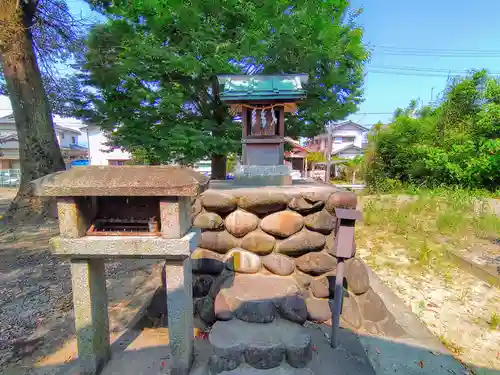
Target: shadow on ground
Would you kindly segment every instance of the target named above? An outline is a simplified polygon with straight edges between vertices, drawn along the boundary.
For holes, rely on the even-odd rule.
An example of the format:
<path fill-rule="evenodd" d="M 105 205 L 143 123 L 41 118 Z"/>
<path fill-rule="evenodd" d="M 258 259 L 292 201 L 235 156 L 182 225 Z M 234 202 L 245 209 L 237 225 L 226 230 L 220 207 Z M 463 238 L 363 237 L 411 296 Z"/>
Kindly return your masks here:
<path fill-rule="evenodd" d="M 339 336 L 339 347 L 335 349 L 330 348 L 329 338 L 331 327 L 323 324 L 306 323 L 306 328 L 311 336 L 313 347 L 313 359 L 308 366 L 315 375 L 387 375 L 392 374 L 415 375 L 429 374 L 436 375 L 447 374 L 464 375 L 468 374 L 487 375 L 500 374 L 498 370 L 470 366 L 465 367 L 444 349 L 431 345 L 424 345 L 416 339 L 406 337 L 399 339 L 367 335 L 354 332 L 348 329 L 341 329 Z M 147 375 L 170 374 L 171 356 L 169 348 L 168 325 L 160 322 L 154 322 L 148 314 L 117 337 L 112 338 L 112 358 L 102 370 L 101 375 Z M 212 352 L 207 335 L 199 334 L 207 327 L 195 317 L 195 359 L 191 375 L 208 375 L 205 365 Z M 17 375 L 71 375 L 78 374 L 78 359 L 64 360 L 64 356 L 59 356 L 62 360 L 43 364 L 39 367 Z M 159 288 L 146 310 L 154 317 L 166 313 L 166 309 L 158 311 L 158 305 L 165 309 L 164 288 Z"/>
<path fill-rule="evenodd" d="M 474 373 L 468 370 L 448 354 L 431 351 L 427 348 L 415 346 L 382 337 L 359 335 L 347 329 L 341 329 L 340 344 L 337 349 L 332 349 L 324 334 L 331 329 L 326 325 L 308 326 L 314 345 L 313 359 L 309 366 L 315 375 L 384 375 L 395 374 L 414 375 L 431 374 L 436 375 L 463 374 L 491 375 L 500 373 L 496 370 L 484 368 L 474 368 Z M 139 325 L 123 333 L 112 345 L 112 359 L 104 368 L 100 375 L 146 375 L 171 374 L 169 369 L 171 358 L 168 342 L 168 328 L 143 328 Z M 55 364 L 34 369 L 26 373 L 36 375 L 69 375 L 78 374 L 78 366 L 77 359 L 67 363 Z M 209 340 L 195 338 L 195 360 L 191 374 L 201 374 L 201 365 L 207 361 L 211 351 Z"/>

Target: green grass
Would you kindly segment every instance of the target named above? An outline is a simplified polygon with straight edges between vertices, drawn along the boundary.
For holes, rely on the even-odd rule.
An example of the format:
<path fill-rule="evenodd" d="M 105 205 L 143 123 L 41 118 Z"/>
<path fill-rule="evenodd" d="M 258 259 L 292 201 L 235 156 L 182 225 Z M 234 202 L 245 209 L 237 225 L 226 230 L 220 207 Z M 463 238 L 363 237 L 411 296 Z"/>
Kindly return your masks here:
<path fill-rule="evenodd" d="M 493 312 L 488 322 L 490 329 L 494 330 L 496 329 L 500 329 L 500 314 Z"/>
<path fill-rule="evenodd" d="M 500 218 L 489 212 L 486 206 L 481 203 L 482 196 L 478 192 L 456 189 L 415 189 L 412 194 L 376 196 L 365 197 L 363 224 L 370 232 L 377 231 L 391 233 L 390 241 L 406 248 L 416 265 L 427 268 L 431 267 L 439 269 L 452 263 L 447 260 L 446 248 L 459 245 L 464 246 L 475 237 L 484 238 L 497 238 L 500 231 Z"/>
<path fill-rule="evenodd" d="M 451 350 L 454 354 L 459 355 L 461 355 L 463 352 L 463 348 L 456 343 L 452 341 L 447 339 L 444 335 L 440 335 L 439 338 L 439 339 L 443 344 L 446 347 Z"/>

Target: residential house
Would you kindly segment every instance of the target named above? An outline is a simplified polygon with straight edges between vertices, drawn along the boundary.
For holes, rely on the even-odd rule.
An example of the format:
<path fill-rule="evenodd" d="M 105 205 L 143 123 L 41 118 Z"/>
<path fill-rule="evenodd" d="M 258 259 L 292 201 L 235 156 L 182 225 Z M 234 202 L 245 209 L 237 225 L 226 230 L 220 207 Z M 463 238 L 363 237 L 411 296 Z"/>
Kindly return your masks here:
<path fill-rule="evenodd" d="M 19 145 L 14 117 L 13 114 L 0 118 L 0 170 L 20 169 L 19 150 Z M 59 119 L 54 122 L 54 128 L 61 151 L 61 153 L 68 168 L 73 160 L 84 159 L 87 157 L 87 148 L 79 145 L 79 137 L 82 133 L 77 129 L 65 126 L 65 119 Z M 67 120 L 69 124 L 72 120 Z"/>
<path fill-rule="evenodd" d="M 336 124 L 331 124 L 332 140 L 332 155 L 342 159 L 352 159 L 359 155 L 362 155 L 367 142 L 367 136 L 369 129 L 351 121 L 348 121 Z M 313 138 L 308 144 L 308 146 L 312 151 L 319 152 L 327 153 L 328 133 L 323 133 Z"/>
<path fill-rule="evenodd" d="M 118 149 L 114 149 L 110 151 L 110 147 L 107 145 L 108 139 L 107 137 L 100 127 L 95 125 L 89 125 L 80 129 L 85 132 L 86 131 L 89 151 L 89 165 L 106 165 L 117 166 L 127 164 L 125 163 L 133 158 L 130 153 Z"/>
<path fill-rule="evenodd" d="M 308 168 L 307 161 L 307 155 L 312 151 L 309 147 L 301 145 L 300 142 L 289 137 L 285 137 L 285 142 L 291 147 L 291 151 L 285 151 L 285 164 L 290 164 L 292 171 L 298 171 L 302 177 L 305 177 L 306 172 Z"/>

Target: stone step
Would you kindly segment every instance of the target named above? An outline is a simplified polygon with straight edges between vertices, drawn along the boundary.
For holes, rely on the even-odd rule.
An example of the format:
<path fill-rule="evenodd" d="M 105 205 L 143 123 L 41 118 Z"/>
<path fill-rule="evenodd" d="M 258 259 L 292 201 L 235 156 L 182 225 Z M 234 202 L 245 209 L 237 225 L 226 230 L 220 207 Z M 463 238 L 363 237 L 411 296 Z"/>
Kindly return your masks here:
<path fill-rule="evenodd" d="M 215 351 L 210 360 L 210 371 L 215 374 L 236 369 L 244 363 L 255 369 L 265 369 L 278 368 L 285 361 L 294 368 L 304 368 L 312 358 L 312 345 L 310 335 L 303 326 L 277 317 L 272 323 L 251 323 L 235 319 L 228 321 L 219 321 L 214 324 L 209 335 L 209 341 Z"/>
<path fill-rule="evenodd" d="M 213 287 L 210 293 L 215 297 L 215 315 L 218 320 L 227 320 L 234 318 L 253 323 L 268 323 L 274 320 L 278 313 L 283 317 L 294 322 L 303 324 L 307 317 L 307 311 L 305 302 L 299 295 L 299 289 L 294 279 L 290 276 L 281 276 L 257 274 L 229 274 Z"/>
<path fill-rule="evenodd" d="M 220 374 L 223 375 L 314 375 L 313 371 L 308 368 L 295 368 L 285 363 L 280 366 L 275 368 L 259 370 L 245 364 L 233 370 L 229 371 L 225 371 Z"/>

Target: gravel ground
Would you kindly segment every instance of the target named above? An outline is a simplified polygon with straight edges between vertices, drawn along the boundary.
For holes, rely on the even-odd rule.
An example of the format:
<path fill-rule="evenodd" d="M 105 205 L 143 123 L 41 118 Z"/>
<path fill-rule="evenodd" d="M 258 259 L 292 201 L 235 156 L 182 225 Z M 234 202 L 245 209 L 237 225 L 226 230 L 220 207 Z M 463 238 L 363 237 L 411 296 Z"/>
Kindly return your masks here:
<path fill-rule="evenodd" d="M 375 256 L 371 256 L 372 250 L 375 246 L 371 239 L 358 242 L 358 255 L 367 261 L 384 283 L 393 290 L 398 297 L 405 302 L 420 319 L 455 355 L 459 359 L 465 363 L 489 369 L 500 370 L 500 329 L 491 327 L 491 318 L 500 311 L 500 290 L 486 283 L 462 270 L 449 264 L 446 278 L 431 270 L 417 272 L 411 266 L 413 261 L 409 258 L 406 249 L 397 246 L 388 241 L 384 241 L 381 250 L 377 250 Z"/>
<path fill-rule="evenodd" d="M 48 249 L 48 239 L 57 234 L 57 226 L 53 223 L 42 226 L 29 226 L 12 230 L 3 229 L 0 236 L 0 373 L 19 373 L 19 367 L 30 368 L 37 359 L 51 353 L 74 335 L 71 286 L 69 263 L 51 254 Z M 129 296 L 142 284 L 151 273 L 151 265 L 156 262 L 149 260 L 138 260 L 136 261 L 110 262 L 106 264 L 107 283 L 110 308 Z"/>

